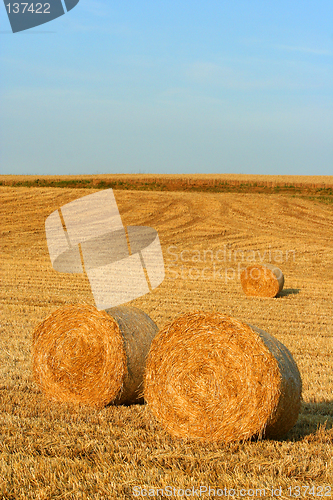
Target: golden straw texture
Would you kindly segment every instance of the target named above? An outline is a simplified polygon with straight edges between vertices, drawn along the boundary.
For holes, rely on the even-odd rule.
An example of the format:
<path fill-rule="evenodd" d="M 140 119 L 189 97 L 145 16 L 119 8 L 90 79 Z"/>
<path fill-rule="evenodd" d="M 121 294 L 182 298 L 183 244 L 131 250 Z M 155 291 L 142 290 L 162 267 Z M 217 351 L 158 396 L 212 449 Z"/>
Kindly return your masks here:
<path fill-rule="evenodd" d="M 199 440 L 205 442 L 222 441 L 227 442 L 250 439 L 255 436 L 279 437 L 285 434 L 297 421 L 300 406 L 301 388 L 301 380 L 297 366 L 288 350 L 271 335 L 220 313 L 193 312 L 182 315 L 164 327 L 153 340 L 146 365 L 144 396 L 152 413 L 168 432 L 174 436 Z"/>
<path fill-rule="evenodd" d="M 124 376 L 122 390 L 118 395 L 114 402 L 117 404 L 126 404 L 140 402 L 144 403 L 143 396 L 143 382 L 146 359 L 153 339 L 158 331 L 158 327 L 148 315 L 138 308 L 123 306 L 119 306 L 105 310 L 107 313 L 112 316 L 117 323 L 119 327 L 123 337 L 127 363 L 126 372 Z"/>
<path fill-rule="evenodd" d="M 277 296 L 282 291 L 284 283 L 284 277 L 282 271 L 277 267 L 271 264 L 262 265 L 256 264 L 247 267 L 246 269 L 242 271 L 240 278 L 242 287 L 245 294 L 249 296 L 262 297 L 267 297 L 272 298 Z"/>
<path fill-rule="evenodd" d="M 146 335 L 151 340 L 158 328 L 145 313 L 135 308 L 114 308 L 108 312 L 97 310 L 94 306 L 86 305 L 69 305 L 55 311 L 41 322 L 34 330 L 32 351 L 33 359 L 33 370 L 35 381 L 50 400 L 64 402 L 82 403 L 100 407 L 113 402 L 132 402 L 137 396 L 136 392 L 142 383 L 142 375 L 140 380 L 133 381 L 128 372 L 128 357 L 132 354 L 126 347 L 128 343 L 125 339 L 128 334 L 134 336 L 131 344 L 135 344 L 135 333 L 140 332 L 138 336 L 139 340 Z M 129 379 L 130 387 L 125 386 Z M 138 377 L 139 370 L 133 374 Z M 150 345 L 150 341 L 146 339 L 146 343 Z M 141 361 L 136 356 L 135 361 Z M 149 346 L 145 348 L 148 352 Z"/>

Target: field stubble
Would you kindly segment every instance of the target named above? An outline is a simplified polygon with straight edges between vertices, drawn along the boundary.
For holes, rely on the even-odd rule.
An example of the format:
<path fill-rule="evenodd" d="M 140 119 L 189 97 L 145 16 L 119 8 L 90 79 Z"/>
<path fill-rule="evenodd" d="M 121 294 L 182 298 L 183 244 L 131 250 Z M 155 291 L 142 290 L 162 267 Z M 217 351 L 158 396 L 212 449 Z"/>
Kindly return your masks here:
<path fill-rule="evenodd" d="M 230 489 L 283 487 L 283 498 L 288 498 L 286 487 L 333 484 L 333 357 L 332 342 L 333 286 L 332 207 L 282 195 L 213 193 L 114 191 L 124 225 L 147 225 L 158 230 L 165 260 L 166 274 L 164 282 L 151 293 L 133 301 L 132 305 L 143 309 L 160 327 L 180 313 L 197 310 L 216 310 L 257 326 L 277 337 L 292 353 L 299 367 L 303 381 L 303 404 L 298 422 L 284 440 L 205 445 L 173 439 L 165 433 L 144 406 L 108 407 L 101 410 L 50 403 L 40 394 L 32 378 L 30 349 L 33 329 L 44 317 L 65 304 L 94 303 L 87 278 L 83 275 L 59 274 L 51 268 L 46 242 L 44 226 L 46 217 L 65 203 L 87 194 L 86 189 L 26 188 L 1 187 L 1 243 L 2 307 L 0 349 L 0 426 L 0 499 L 116 499 L 133 498 L 132 487 L 196 487 L 203 485 Z M 248 298 L 242 293 L 238 274 L 240 267 L 252 259 L 275 262 L 285 275 L 285 289 L 277 299 Z"/>

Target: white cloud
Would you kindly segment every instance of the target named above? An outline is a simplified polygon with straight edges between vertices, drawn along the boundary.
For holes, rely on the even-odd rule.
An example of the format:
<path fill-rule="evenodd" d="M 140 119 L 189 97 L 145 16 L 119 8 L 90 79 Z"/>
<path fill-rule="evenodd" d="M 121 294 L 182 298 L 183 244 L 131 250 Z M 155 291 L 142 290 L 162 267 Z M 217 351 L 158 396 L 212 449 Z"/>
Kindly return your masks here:
<path fill-rule="evenodd" d="M 81 0 L 80 4 L 80 8 L 89 14 L 95 16 L 100 17 L 104 17 L 106 11 L 108 7 L 106 3 L 98 0 Z"/>
<path fill-rule="evenodd" d="M 268 90 L 292 91 L 297 90 L 311 90 L 327 88 L 331 88 L 332 72 L 331 67 L 327 65 L 318 65 L 302 61 L 296 61 L 267 59 L 266 61 L 246 58 L 242 61 L 238 60 L 217 63 L 204 61 L 197 61 L 183 66 L 183 73 L 190 84 L 196 84 L 210 88 L 214 87 L 220 89 L 243 91 Z"/>
<path fill-rule="evenodd" d="M 54 82 L 54 81 L 60 79 L 66 80 L 66 83 L 71 82 L 99 82 L 102 77 L 104 72 L 93 72 L 86 69 L 78 69 L 77 65 L 72 67 L 64 65 L 56 64 L 52 61 L 50 63 L 44 62 L 33 62 L 30 60 L 27 61 L 19 58 L 12 59 L 8 57 L 2 57 L 0 61 L 6 65 L 6 70 L 22 72 L 26 75 L 30 75 L 36 78 L 43 79 L 44 83 L 46 78 Z"/>
<path fill-rule="evenodd" d="M 274 45 L 275 48 L 293 52 L 299 52 L 312 54 L 319 55 L 324 55 L 331 56 L 333 55 L 333 51 L 332 50 L 322 49 L 316 49 L 308 47 L 293 46 L 283 45 Z"/>

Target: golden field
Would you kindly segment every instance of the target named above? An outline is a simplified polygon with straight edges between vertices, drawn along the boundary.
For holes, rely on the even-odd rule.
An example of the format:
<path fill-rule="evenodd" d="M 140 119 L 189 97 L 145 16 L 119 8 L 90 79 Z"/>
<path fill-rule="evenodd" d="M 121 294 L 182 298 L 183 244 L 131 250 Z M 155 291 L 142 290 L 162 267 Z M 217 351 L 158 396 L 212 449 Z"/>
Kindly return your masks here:
<path fill-rule="evenodd" d="M 322 201 L 332 202 L 333 196 L 333 176 L 257 175 L 239 174 L 129 174 L 95 174 L 97 175 L 45 176 L 33 175 L 29 176 L 15 175 L 6 175 L 0 176 L 0 186 L 33 187 L 63 187 L 93 189 L 100 189 L 111 188 L 119 190 L 140 190 L 196 192 L 238 192 L 242 193 L 257 192 L 268 194 L 275 193 L 284 193 L 320 197 Z"/>
<path fill-rule="evenodd" d="M 109 406 L 102 410 L 47 402 L 34 383 L 31 370 L 31 350 L 32 332 L 38 323 L 57 308 L 67 304 L 94 303 L 88 280 L 83 274 L 62 274 L 53 270 L 48 254 L 44 225 L 49 214 L 66 203 L 97 190 L 44 187 L 14 187 L 3 185 L 1 189 L 1 297 L 2 307 L 0 347 L 0 499 L 134 499 L 133 488 L 220 488 L 227 498 L 229 490 L 235 490 L 237 498 L 253 498 L 252 491 L 260 488 L 272 499 L 272 491 L 281 487 L 279 498 L 296 498 L 300 486 L 300 498 L 333 497 L 333 345 L 332 341 L 333 293 L 333 207 L 308 197 L 250 192 L 202 192 L 118 190 L 114 192 L 124 225 L 143 225 L 153 227 L 158 231 L 163 251 L 166 271 L 165 281 L 156 289 L 130 304 L 145 310 L 160 328 L 182 312 L 200 310 L 217 310 L 268 331 L 288 347 L 297 363 L 303 380 L 303 402 L 298 422 L 283 440 L 204 445 L 170 437 L 151 416 L 146 406 Z M 278 264 L 285 276 L 284 289 L 279 297 L 272 299 L 250 298 L 243 295 L 239 278 L 240 268 L 253 260 Z M 333 186 L 333 178 L 311 179 L 310 185 Z M 282 185 L 291 183 L 290 179 L 282 178 Z M 210 498 L 206 492 L 200 498 Z"/>
<path fill-rule="evenodd" d="M 167 181 L 190 182 L 194 184 L 197 182 L 230 182 L 240 183 L 278 185 L 295 185 L 322 186 L 333 187 L 333 176 L 287 175 L 271 175 L 249 174 L 144 174 L 140 173 L 138 174 L 106 174 L 84 175 L 31 175 L 27 176 L 23 175 L 1 175 L 0 178 L 3 184 L 11 185 L 16 182 L 32 182 L 37 179 L 49 181 L 56 180 L 93 180 L 97 181 L 102 180 L 121 180 L 130 182 L 149 182 L 161 180 Z"/>

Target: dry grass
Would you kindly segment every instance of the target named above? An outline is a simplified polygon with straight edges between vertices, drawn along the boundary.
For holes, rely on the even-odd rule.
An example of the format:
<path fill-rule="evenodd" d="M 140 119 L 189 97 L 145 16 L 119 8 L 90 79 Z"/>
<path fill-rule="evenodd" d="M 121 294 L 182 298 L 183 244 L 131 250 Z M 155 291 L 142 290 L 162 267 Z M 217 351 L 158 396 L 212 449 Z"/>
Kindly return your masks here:
<path fill-rule="evenodd" d="M 126 357 L 126 373 L 123 380 L 122 388 L 120 392 L 113 402 L 116 404 L 131 404 L 144 402 L 142 398 L 144 375 L 146 360 L 152 341 L 158 331 L 158 327 L 148 315 L 143 311 L 137 308 L 125 306 L 118 306 L 106 310 L 107 314 L 114 319 L 118 326 L 122 336 Z"/>
<path fill-rule="evenodd" d="M 121 190 L 168 191 L 210 192 L 257 193 L 273 194 L 282 193 L 303 198 L 313 199 L 322 203 L 329 204 L 333 203 L 333 176 L 290 176 L 221 174 L 217 175 L 209 174 L 194 174 L 178 175 L 170 174 L 166 175 L 160 174 L 99 174 L 101 175 L 63 176 L 30 176 L 6 175 L 0 176 L 0 186 L 46 187 L 69 188 L 100 189 L 111 188 Z"/>
<path fill-rule="evenodd" d="M 97 174 L 95 175 L 71 175 L 66 176 L 48 175 L 43 176 L 37 175 L 26 176 L 22 175 L 1 175 L 0 179 L 3 183 L 9 185 L 14 182 L 21 182 L 41 180 L 56 181 L 62 180 L 72 181 L 76 180 L 85 181 L 93 181 L 97 182 L 111 180 L 119 181 L 142 182 L 148 182 L 148 183 L 161 181 L 193 183 L 200 182 L 209 182 L 216 183 L 225 181 L 231 183 L 246 183 L 250 185 L 256 184 L 268 185 L 272 186 L 276 185 L 293 187 L 306 185 L 311 186 L 333 187 L 333 176 L 319 176 L 275 175 L 228 174 L 130 174 Z"/>
<path fill-rule="evenodd" d="M 50 401 L 80 403 L 100 407 L 113 403 L 139 403 L 141 398 L 145 360 L 152 340 L 158 329 L 152 320 L 142 311 L 136 308 L 123 306 L 112 308 L 106 311 L 98 311 L 94 306 L 82 304 L 64 306 L 59 308 L 38 324 L 33 333 L 33 370 L 35 381 Z"/>
<path fill-rule="evenodd" d="M 183 314 L 162 328 L 154 339 L 147 360 L 144 393 L 148 408 L 168 432 L 177 437 L 208 442 L 230 442 L 260 437 L 281 438 L 291 429 L 298 419 L 301 394 L 301 381 L 299 371 L 289 351 L 272 336 L 263 331 L 223 314 L 199 311 Z"/>
<path fill-rule="evenodd" d="M 82 403 L 89 405 L 103 406 L 113 401 L 121 390 L 126 372 L 126 355 L 123 343 L 123 339 L 118 324 L 104 311 L 99 311 L 92 305 L 77 305 L 60 307 L 41 322 L 35 329 L 33 333 L 33 370 L 35 381 L 50 401 Z"/>
<path fill-rule="evenodd" d="M 31 361 L 32 331 L 43 319 L 57 308 L 68 304 L 93 303 L 88 280 L 82 275 L 62 275 L 53 270 L 49 260 L 44 231 L 45 218 L 60 206 L 85 194 L 86 190 L 1 187 L 1 298 L 2 308 L 0 346 L 0 499 L 132 499 L 132 486 L 217 486 L 231 488 L 282 487 L 282 498 L 289 498 L 287 487 L 307 485 L 319 486 L 332 483 L 333 456 L 333 363 L 332 340 L 333 288 L 332 207 L 280 195 L 147 192 L 116 191 L 115 196 L 125 225 L 148 225 L 158 230 L 166 265 L 166 278 L 160 286 L 148 295 L 135 300 L 132 304 L 147 312 L 160 328 L 185 310 L 215 310 L 255 325 L 272 334 L 290 350 L 299 367 L 303 382 L 303 400 L 298 422 L 283 440 L 267 440 L 242 444 L 203 445 L 171 438 L 148 414 L 145 406 L 119 407 L 110 406 L 100 410 L 46 402 L 33 380 Z M 251 252 L 255 252 L 256 262 L 271 261 L 283 269 L 286 281 L 281 295 L 274 300 L 246 297 L 240 287 L 238 265 L 246 267 Z"/>
<path fill-rule="evenodd" d="M 243 270 L 240 276 L 241 285 L 244 292 L 247 296 L 274 298 L 282 291 L 284 284 L 284 276 L 281 270 L 277 266 L 270 264 L 261 265 L 259 264 L 255 264 L 249 266 Z"/>

